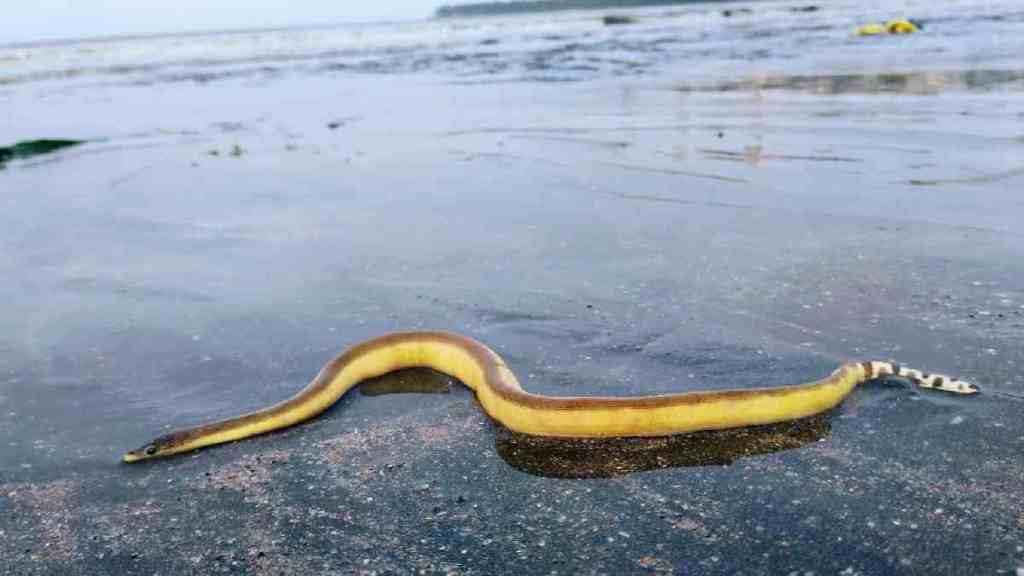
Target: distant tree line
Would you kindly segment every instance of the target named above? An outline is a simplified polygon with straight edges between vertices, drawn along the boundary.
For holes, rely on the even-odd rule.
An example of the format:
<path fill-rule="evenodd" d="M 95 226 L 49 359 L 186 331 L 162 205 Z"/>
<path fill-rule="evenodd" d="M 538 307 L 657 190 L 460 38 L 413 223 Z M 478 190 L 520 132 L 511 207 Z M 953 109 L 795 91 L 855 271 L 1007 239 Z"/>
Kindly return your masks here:
<path fill-rule="evenodd" d="M 436 18 L 493 15 L 505 14 L 583 9 L 618 8 L 686 4 L 704 0 L 523 0 L 519 1 L 498 1 L 445 5 L 440 6 L 435 13 Z"/>

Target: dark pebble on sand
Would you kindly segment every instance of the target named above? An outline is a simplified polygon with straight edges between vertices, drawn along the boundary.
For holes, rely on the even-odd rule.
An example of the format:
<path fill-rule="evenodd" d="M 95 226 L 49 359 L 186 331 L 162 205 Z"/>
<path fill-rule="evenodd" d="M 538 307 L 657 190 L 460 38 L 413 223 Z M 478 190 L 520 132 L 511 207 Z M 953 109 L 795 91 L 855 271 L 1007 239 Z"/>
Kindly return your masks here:
<path fill-rule="evenodd" d="M 605 15 L 602 19 L 603 24 L 607 26 L 613 25 L 617 25 L 630 24 L 635 22 L 634 18 L 628 16 L 618 15 Z"/>

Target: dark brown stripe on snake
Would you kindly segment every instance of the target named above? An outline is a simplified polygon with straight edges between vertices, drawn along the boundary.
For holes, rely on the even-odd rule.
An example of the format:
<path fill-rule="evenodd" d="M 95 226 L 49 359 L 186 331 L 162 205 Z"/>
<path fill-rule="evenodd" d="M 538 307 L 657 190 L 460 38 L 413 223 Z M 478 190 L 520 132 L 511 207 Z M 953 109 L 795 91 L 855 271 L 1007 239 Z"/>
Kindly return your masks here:
<path fill-rule="evenodd" d="M 535 408 L 566 410 L 585 410 L 599 408 L 616 408 L 619 404 L 624 410 L 639 407 L 650 408 L 708 403 L 720 400 L 727 401 L 759 396 L 783 397 L 811 388 L 832 384 L 841 380 L 843 371 L 841 368 L 835 375 L 816 381 L 787 388 L 757 388 L 698 392 L 640 397 L 546 397 L 503 386 L 492 387 L 499 396 Z M 431 334 L 432 338 L 461 346 L 487 366 L 487 378 L 493 382 L 501 382 L 496 367 L 491 365 L 495 358 L 485 349 L 474 341 L 453 338 L 446 334 Z M 352 357 L 361 352 L 358 345 L 352 352 Z"/>
<path fill-rule="evenodd" d="M 872 362 L 868 361 L 864 361 L 862 364 L 867 379 L 873 379 L 874 377 L 873 366 Z"/>

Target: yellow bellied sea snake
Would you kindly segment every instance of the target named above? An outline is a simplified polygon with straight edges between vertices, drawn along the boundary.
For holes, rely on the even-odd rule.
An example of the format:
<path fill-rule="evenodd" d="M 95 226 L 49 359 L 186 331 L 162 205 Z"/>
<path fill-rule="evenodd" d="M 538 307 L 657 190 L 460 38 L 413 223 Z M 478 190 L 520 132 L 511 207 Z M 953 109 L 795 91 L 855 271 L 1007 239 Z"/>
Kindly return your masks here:
<path fill-rule="evenodd" d="M 124 463 L 176 454 L 289 427 L 319 415 L 361 381 L 404 368 L 428 367 L 456 378 L 473 390 L 481 406 L 491 417 L 515 432 L 539 436 L 580 438 L 642 436 L 662 436 L 695 431 L 725 429 L 787 421 L 817 414 L 835 407 L 859 384 L 882 376 L 895 376 L 911 380 L 921 387 L 973 395 L 979 389 L 972 384 L 942 375 L 925 373 L 888 362 L 859 362 L 843 364 L 828 377 L 811 383 L 777 387 L 694 392 L 638 397 L 555 397 L 526 393 L 501 357 L 485 345 L 464 336 L 441 332 L 400 332 L 359 343 L 327 363 L 311 383 L 294 396 L 275 405 L 244 415 L 166 434 L 123 456 Z"/>

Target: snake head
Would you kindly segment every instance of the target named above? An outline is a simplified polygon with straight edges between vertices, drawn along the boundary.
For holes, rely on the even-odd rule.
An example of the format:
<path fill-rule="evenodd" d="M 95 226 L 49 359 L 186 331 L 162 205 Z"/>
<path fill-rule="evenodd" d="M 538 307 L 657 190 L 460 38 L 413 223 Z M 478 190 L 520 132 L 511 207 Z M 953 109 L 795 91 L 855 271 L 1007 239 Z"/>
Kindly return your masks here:
<path fill-rule="evenodd" d="M 147 445 L 134 450 L 130 450 L 123 455 L 122 460 L 125 463 L 132 463 L 147 459 L 153 458 L 157 456 L 159 449 L 155 444 L 147 444 Z"/>
<path fill-rule="evenodd" d="M 172 433 L 157 438 L 139 448 L 126 452 L 121 459 L 125 463 L 131 463 L 165 456 L 176 453 L 180 451 L 179 446 L 180 446 L 179 435 Z"/>

